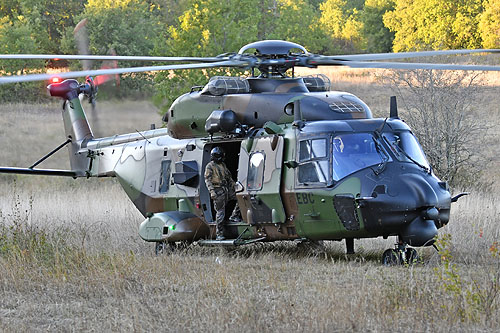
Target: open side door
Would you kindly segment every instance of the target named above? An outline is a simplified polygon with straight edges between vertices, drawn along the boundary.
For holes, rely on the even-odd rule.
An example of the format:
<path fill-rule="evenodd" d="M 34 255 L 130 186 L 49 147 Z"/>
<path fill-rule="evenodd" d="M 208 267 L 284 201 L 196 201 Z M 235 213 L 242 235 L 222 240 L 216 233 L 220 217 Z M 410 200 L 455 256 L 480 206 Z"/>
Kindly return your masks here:
<path fill-rule="evenodd" d="M 273 223 L 281 223 L 285 222 L 285 213 L 280 193 L 283 156 L 284 137 L 277 135 L 273 136 L 257 138 L 252 138 L 242 141 L 240 149 L 240 156 L 238 172 L 238 180 L 243 187 L 243 191 L 239 192 L 237 196 L 243 218 L 248 224 Z"/>

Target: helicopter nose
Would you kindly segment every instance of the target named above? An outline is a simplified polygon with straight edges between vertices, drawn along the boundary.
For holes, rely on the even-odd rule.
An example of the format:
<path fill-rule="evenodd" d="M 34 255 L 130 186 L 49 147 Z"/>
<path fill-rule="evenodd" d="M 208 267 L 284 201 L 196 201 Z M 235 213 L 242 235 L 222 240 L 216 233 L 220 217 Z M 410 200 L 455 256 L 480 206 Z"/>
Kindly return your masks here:
<path fill-rule="evenodd" d="M 434 176 L 425 172 L 408 172 L 393 176 L 390 180 L 383 180 L 375 184 L 371 193 L 366 200 L 359 200 L 366 228 L 373 232 L 384 235 L 399 235 L 407 243 L 413 246 L 419 246 L 432 245 L 433 239 L 437 234 L 437 230 L 448 223 L 451 203 L 450 193 L 440 180 Z"/>
<path fill-rule="evenodd" d="M 438 189 L 431 183 L 429 177 L 419 174 L 403 174 L 401 178 L 401 189 L 407 191 L 409 195 L 407 199 L 410 199 L 408 203 L 409 206 L 418 207 L 436 207 L 439 202 L 439 193 L 437 193 Z"/>
<path fill-rule="evenodd" d="M 401 179 L 402 183 L 402 187 L 408 191 L 408 209 L 416 211 L 420 213 L 414 220 L 404 226 L 399 234 L 405 242 L 413 246 L 426 246 L 434 244 L 434 238 L 437 234 L 437 229 L 441 227 L 447 223 L 449 219 L 450 195 L 448 191 L 441 186 L 438 179 L 428 174 L 405 174 Z"/>

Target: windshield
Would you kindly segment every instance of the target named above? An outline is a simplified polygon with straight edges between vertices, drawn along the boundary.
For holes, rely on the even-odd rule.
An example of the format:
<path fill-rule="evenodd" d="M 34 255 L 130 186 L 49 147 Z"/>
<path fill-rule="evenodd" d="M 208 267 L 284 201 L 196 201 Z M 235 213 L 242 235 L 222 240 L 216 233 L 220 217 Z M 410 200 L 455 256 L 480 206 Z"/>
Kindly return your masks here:
<path fill-rule="evenodd" d="M 398 160 L 408 162 L 413 162 L 422 167 L 426 169 L 430 170 L 430 166 L 427 161 L 425 156 L 417 140 L 411 132 L 405 132 L 391 133 L 383 133 L 383 136 L 392 151 Z"/>
<path fill-rule="evenodd" d="M 333 162 L 332 176 L 334 180 L 339 180 L 344 177 L 364 168 L 376 165 L 380 165 L 390 160 L 390 158 L 379 143 L 371 133 L 351 133 L 349 134 L 344 134 L 333 136 L 333 145 L 332 164 Z"/>

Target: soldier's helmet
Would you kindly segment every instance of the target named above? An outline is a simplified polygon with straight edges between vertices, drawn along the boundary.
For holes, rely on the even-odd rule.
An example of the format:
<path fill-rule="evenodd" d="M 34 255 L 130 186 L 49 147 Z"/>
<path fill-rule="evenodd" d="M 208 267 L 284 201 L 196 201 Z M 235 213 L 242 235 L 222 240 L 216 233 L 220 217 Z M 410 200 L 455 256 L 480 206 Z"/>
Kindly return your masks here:
<path fill-rule="evenodd" d="M 214 147 L 211 151 L 211 160 L 215 161 L 215 162 L 219 163 L 223 161 L 225 157 L 225 154 L 223 149 L 219 147 Z"/>

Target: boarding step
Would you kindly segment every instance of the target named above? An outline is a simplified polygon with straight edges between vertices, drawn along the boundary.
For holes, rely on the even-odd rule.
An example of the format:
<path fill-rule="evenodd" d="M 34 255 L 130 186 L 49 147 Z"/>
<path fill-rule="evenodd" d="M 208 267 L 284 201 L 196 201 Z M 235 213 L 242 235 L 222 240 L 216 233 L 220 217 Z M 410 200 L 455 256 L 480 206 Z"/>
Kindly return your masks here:
<path fill-rule="evenodd" d="M 259 237 L 261 238 L 247 239 L 242 239 L 238 238 L 234 239 L 214 240 L 207 239 L 201 240 L 198 241 L 198 245 L 203 246 L 237 246 L 246 245 L 263 241 L 266 237 Z"/>

